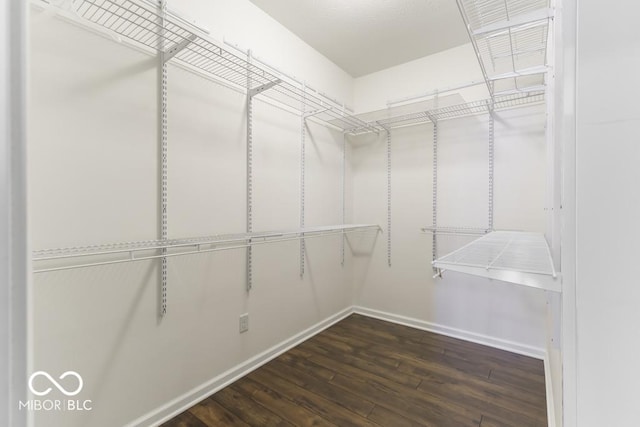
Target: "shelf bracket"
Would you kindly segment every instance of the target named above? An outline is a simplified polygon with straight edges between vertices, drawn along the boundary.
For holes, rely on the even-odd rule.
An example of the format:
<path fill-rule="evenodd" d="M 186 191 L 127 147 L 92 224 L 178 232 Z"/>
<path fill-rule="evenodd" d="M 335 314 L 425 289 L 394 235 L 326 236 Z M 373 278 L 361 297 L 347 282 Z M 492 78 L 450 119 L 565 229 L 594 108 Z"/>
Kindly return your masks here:
<path fill-rule="evenodd" d="M 438 178 L 438 122 L 429 112 L 425 113 L 433 125 L 433 145 L 432 168 L 432 226 L 435 231 L 437 229 L 437 222 Z M 437 232 L 432 233 L 432 261 L 437 260 Z M 442 278 L 440 270 L 434 267 L 433 270 L 435 274 L 434 279 L 438 277 Z"/>
<path fill-rule="evenodd" d="M 299 220 L 300 228 L 304 230 L 305 222 L 305 173 L 306 151 L 306 119 L 307 115 L 305 114 L 306 98 L 306 86 L 303 82 L 302 89 L 302 97 L 301 108 L 302 112 L 301 116 L 300 163 L 300 216 Z M 305 263 L 306 243 L 305 245 L 304 233 L 300 241 L 299 252 L 300 260 L 299 273 L 301 278 L 304 278 L 305 267 Z"/>
<path fill-rule="evenodd" d="M 197 39 L 197 35 L 193 34 L 188 37 L 162 54 L 162 63 L 166 63 L 177 54 Z"/>
<path fill-rule="evenodd" d="M 387 258 L 388 266 L 391 267 L 392 263 L 392 256 L 391 258 L 392 250 L 391 235 L 392 219 L 391 214 L 392 196 L 391 165 L 392 145 L 391 128 L 380 123 L 381 122 L 376 122 L 378 126 L 385 130 L 387 135 L 386 138 L 387 170 Z"/>
<path fill-rule="evenodd" d="M 318 115 L 330 110 L 332 109 L 329 107 L 325 108 L 316 110 L 306 113 L 303 114 L 304 119 Z"/>
<path fill-rule="evenodd" d="M 343 133 L 342 150 L 341 180 L 341 222 L 343 226 L 345 224 L 346 214 L 346 148 L 346 144 L 347 140 L 346 133 Z M 341 248 L 341 265 L 344 266 L 345 260 L 345 240 L 346 236 L 344 230 L 342 231 Z"/>
<path fill-rule="evenodd" d="M 494 107 L 493 103 L 488 104 L 489 118 L 489 130 L 488 153 L 488 231 L 494 231 L 494 170 L 495 148 L 495 140 Z"/>
<path fill-rule="evenodd" d="M 252 98 L 260 93 L 273 87 L 283 82 L 279 79 L 276 80 L 248 90 L 248 95 L 251 99 Z"/>
<path fill-rule="evenodd" d="M 246 124 L 246 219 L 246 232 L 249 234 L 253 232 L 253 98 L 251 92 L 251 76 L 249 69 L 252 58 L 250 50 L 247 55 L 247 61 L 248 65 L 247 74 Z M 246 291 L 249 292 L 252 288 L 252 239 L 248 238 L 246 253 Z"/>
<path fill-rule="evenodd" d="M 159 85 L 160 97 L 159 120 L 160 131 L 159 152 L 159 179 L 160 237 L 162 241 L 168 240 L 168 125 L 168 68 L 161 50 L 160 49 L 159 62 Z M 159 311 L 160 317 L 164 317 L 167 312 L 168 264 L 167 256 L 162 256 L 160 263 L 160 304 Z M 160 45 L 166 36 L 165 19 L 167 12 L 167 7 L 166 0 L 160 1 L 160 10 L 159 21 L 161 32 L 161 36 L 159 41 Z M 161 250 L 162 255 L 167 255 L 167 248 Z"/>

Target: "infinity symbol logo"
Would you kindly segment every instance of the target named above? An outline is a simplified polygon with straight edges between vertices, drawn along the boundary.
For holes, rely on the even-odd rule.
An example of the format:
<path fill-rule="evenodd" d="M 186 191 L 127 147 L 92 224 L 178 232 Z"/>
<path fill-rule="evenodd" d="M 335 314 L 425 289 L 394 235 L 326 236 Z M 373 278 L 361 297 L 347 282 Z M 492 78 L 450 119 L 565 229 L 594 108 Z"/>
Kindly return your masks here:
<path fill-rule="evenodd" d="M 53 389 L 50 387 L 43 391 L 38 391 L 34 388 L 33 383 L 34 379 L 38 376 L 43 376 L 47 378 L 60 392 L 67 396 L 74 396 L 78 394 L 82 390 L 83 386 L 83 381 L 81 376 L 77 373 L 73 371 L 68 371 L 63 373 L 59 378 L 60 381 L 69 376 L 77 378 L 78 382 L 78 386 L 76 390 L 72 391 L 68 391 L 46 372 L 44 371 L 37 371 L 30 376 L 28 384 L 30 389 L 33 394 L 39 396 L 43 396 L 49 394 Z"/>

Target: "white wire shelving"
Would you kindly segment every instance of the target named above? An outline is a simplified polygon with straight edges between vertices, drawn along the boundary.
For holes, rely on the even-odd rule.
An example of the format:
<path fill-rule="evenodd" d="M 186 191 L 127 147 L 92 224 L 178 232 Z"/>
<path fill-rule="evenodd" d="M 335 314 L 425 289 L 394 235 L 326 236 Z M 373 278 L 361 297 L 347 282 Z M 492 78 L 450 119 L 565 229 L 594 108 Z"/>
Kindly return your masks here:
<path fill-rule="evenodd" d="M 549 36 L 550 22 L 554 15 L 548 0 L 456 0 L 479 61 L 487 87 L 492 96 L 523 91 L 529 91 L 535 88 L 542 88 L 546 85 L 547 59 L 547 48 Z"/>
<path fill-rule="evenodd" d="M 39 273 L 147 260 L 189 255 L 203 253 L 246 248 L 262 244 L 282 242 L 354 233 L 379 232 L 381 227 L 371 224 L 351 224 L 347 225 L 320 226 L 289 230 L 231 234 L 225 234 L 202 237 L 181 239 L 138 241 L 79 247 L 59 248 L 33 251 L 33 261 L 37 266 L 33 273 Z"/>
<path fill-rule="evenodd" d="M 345 130 L 357 127 L 368 127 L 367 123 L 346 112 L 343 105 L 334 100 L 266 67 L 262 67 L 210 38 L 203 30 L 192 25 L 177 15 L 170 12 L 164 13 L 152 3 L 144 0 L 72 0 L 65 5 L 66 10 L 80 22 L 92 28 L 104 31 L 120 40 L 124 39 L 136 46 L 155 53 L 161 54 L 164 62 L 174 62 L 232 86 L 240 90 L 247 90 L 247 82 L 251 82 L 252 86 L 249 92 L 253 95 L 259 94 L 295 110 Z"/>
<path fill-rule="evenodd" d="M 433 261 L 433 266 L 443 271 L 454 271 L 557 292 L 561 292 L 561 285 L 559 275 L 555 269 L 548 244 L 544 236 L 538 233 L 511 231 L 493 231 L 456 250 Z"/>
<path fill-rule="evenodd" d="M 361 134 L 368 133 L 377 128 L 379 132 L 401 127 L 423 124 L 424 123 L 433 123 L 444 120 L 454 119 L 497 112 L 531 105 L 542 104 L 545 102 L 545 89 L 528 91 L 497 96 L 493 99 L 480 100 L 406 114 L 369 122 L 366 127 L 357 127 L 347 131 L 348 133 L 356 135 Z"/>

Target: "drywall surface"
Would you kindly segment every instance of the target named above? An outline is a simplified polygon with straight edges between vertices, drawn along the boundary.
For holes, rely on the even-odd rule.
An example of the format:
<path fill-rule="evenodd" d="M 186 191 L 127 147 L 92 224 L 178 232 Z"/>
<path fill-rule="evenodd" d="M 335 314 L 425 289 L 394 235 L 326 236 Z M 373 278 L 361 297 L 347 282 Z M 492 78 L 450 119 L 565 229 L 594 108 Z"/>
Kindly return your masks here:
<path fill-rule="evenodd" d="M 30 258 L 28 250 L 26 167 L 26 50 L 27 42 L 26 5 L 21 2 L 4 2 L 0 8 L 0 114 L 0 192 L 0 425 L 23 427 L 28 425 L 28 414 L 19 409 L 19 402 L 27 399 L 27 370 L 30 362 L 28 321 L 30 285 Z"/>
<path fill-rule="evenodd" d="M 430 124 L 392 130 L 391 165 L 391 266 L 388 265 L 387 240 L 387 158 L 386 135 L 366 135 L 352 139 L 353 153 L 350 160 L 354 176 L 354 221 L 381 223 L 386 234 L 379 236 L 374 247 L 367 242 L 367 256 L 357 256 L 366 250 L 355 244 L 354 297 L 357 305 L 456 329 L 502 341 L 505 347 L 536 353 L 545 348 L 545 293 L 539 290 L 445 271 L 444 279 L 432 280 L 432 235 L 421 233 L 420 228 L 432 224 L 432 183 L 433 129 Z M 495 228 L 545 232 L 545 169 L 546 153 L 544 104 L 497 113 L 495 119 Z M 488 227 L 488 115 L 442 121 L 438 126 L 438 225 L 460 227 Z M 438 238 L 438 254 L 444 254 L 468 242 L 472 238 L 443 236 Z"/>
<path fill-rule="evenodd" d="M 91 400 L 91 411 L 35 411 L 35 427 L 121 426 L 140 418 L 230 369 L 352 305 L 348 257 L 341 268 L 340 237 L 308 240 L 305 278 L 299 276 L 299 242 L 264 245 L 253 249 L 253 290 L 245 291 L 245 250 L 171 258 L 168 263 L 168 312 L 159 319 L 159 262 L 147 261 L 35 274 L 33 295 L 34 369 L 45 371 L 55 378 L 70 370 L 80 373 L 85 385 L 76 400 Z M 31 30 L 30 188 L 34 249 L 158 239 L 158 82 L 157 59 L 47 14 L 34 13 Z M 246 116 L 244 95 L 170 65 L 168 71 L 168 236 L 174 238 L 245 232 L 245 172 Z M 254 230 L 299 227 L 301 117 L 256 100 L 254 112 Z M 342 208 L 341 179 L 343 134 L 309 122 L 306 155 L 306 222 L 308 226 L 340 224 Z M 249 332 L 239 335 L 238 317 L 249 312 Z M 50 385 L 40 377 L 35 386 L 42 390 Z M 56 389 L 48 396 L 52 399 L 66 398 Z M 325 67 L 327 77 L 335 71 Z"/>
<path fill-rule="evenodd" d="M 601 2 L 586 0 L 578 3 L 576 112 L 577 116 L 576 155 L 577 254 L 576 269 L 577 343 L 577 426 L 584 427 L 607 425 L 628 426 L 637 424 L 639 366 L 636 358 L 640 350 L 637 328 L 639 319 L 640 291 L 638 284 L 638 237 L 640 233 L 640 194 L 636 187 L 640 180 L 638 132 L 640 113 L 636 101 L 640 95 L 637 77 L 640 72 L 640 35 L 635 28 L 640 6 L 636 3 L 612 3 L 603 8 Z"/>
<path fill-rule="evenodd" d="M 177 11 L 184 11 L 184 15 L 195 19 L 196 23 L 207 28 L 215 39 L 236 44 L 243 49 L 251 49 L 253 55 L 287 74 L 307 83 L 315 89 L 353 108 L 353 77 L 304 42 L 287 29 L 248 0 L 168 0 L 168 7 Z"/>
<path fill-rule="evenodd" d="M 356 112 L 361 113 L 388 108 L 386 103 L 435 91 L 467 84 L 473 82 L 483 82 L 480 68 L 471 44 L 466 44 L 431 55 L 355 79 L 354 94 Z M 458 91 L 467 101 L 488 98 L 488 92 L 483 83 L 477 86 L 464 90 Z"/>

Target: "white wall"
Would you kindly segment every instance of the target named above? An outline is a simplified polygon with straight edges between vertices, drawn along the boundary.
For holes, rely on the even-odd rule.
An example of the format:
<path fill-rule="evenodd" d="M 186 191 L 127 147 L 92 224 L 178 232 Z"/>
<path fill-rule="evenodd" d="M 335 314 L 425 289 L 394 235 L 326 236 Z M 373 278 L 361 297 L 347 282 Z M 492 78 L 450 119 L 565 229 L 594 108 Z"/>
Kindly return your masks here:
<path fill-rule="evenodd" d="M 577 426 L 584 427 L 607 425 L 628 426 L 637 424 L 639 366 L 636 358 L 640 350 L 637 328 L 639 319 L 640 295 L 637 266 L 640 207 L 640 194 L 636 187 L 640 180 L 638 132 L 640 113 L 637 103 L 640 91 L 637 79 L 640 72 L 640 35 L 637 30 L 637 18 L 640 14 L 640 5 L 633 3 L 611 2 L 604 7 L 600 1 L 587 0 L 579 2 L 577 41 L 577 138 L 576 157 L 577 253 L 576 276 L 577 338 Z"/>
<path fill-rule="evenodd" d="M 340 237 L 308 240 L 306 277 L 300 279 L 297 241 L 255 247 L 253 291 L 245 292 L 245 252 L 240 250 L 169 259 L 168 312 L 164 319 L 158 319 L 158 262 L 147 261 L 34 275 L 34 369 L 48 371 L 54 376 L 73 369 L 84 377 L 84 389 L 77 398 L 93 400 L 91 412 L 35 412 L 35 426 L 111 426 L 127 424 L 154 411 L 247 360 L 352 305 L 349 267 L 340 267 Z M 157 59 L 56 18 L 36 12 L 31 28 L 30 191 L 34 249 L 153 239 L 158 237 Z M 174 66 L 169 66 L 169 237 L 175 238 L 245 231 L 245 96 Z M 255 99 L 254 120 L 254 229 L 298 228 L 299 215 L 300 117 Z M 307 225 L 324 225 L 341 223 L 342 134 L 310 122 L 307 143 Z M 239 17 L 217 15 L 214 7 L 252 9 L 247 2 L 216 2 L 209 11 L 193 6 L 191 12 L 224 26 L 226 20 L 240 22 Z M 329 80 L 341 73 L 306 46 L 299 64 L 312 57 L 317 73 Z M 285 40 L 284 31 L 269 20 L 253 16 L 263 29 Z M 250 332 L 238 334 L 238 315 L 250 313 Z M 301 49 L 299 41 L 290 36 L 286 44 Z M 344 82 L 334 81 L 336 92 L 350 92 L 340 89 Z"/>
<path fill-rule="evenodd" d="M 26 103 L 26 8 L 23 2 L 3 2 L 0 6 L 0 425 L 21 427 L 27 425 L 27 413 L 19 411 L 18 401 L 27 399 L 26 382 L 29 357 L 28 352 L 29 336 L 27 326 L 29 285 L 29 261 L 26 216 Z"/>

